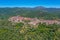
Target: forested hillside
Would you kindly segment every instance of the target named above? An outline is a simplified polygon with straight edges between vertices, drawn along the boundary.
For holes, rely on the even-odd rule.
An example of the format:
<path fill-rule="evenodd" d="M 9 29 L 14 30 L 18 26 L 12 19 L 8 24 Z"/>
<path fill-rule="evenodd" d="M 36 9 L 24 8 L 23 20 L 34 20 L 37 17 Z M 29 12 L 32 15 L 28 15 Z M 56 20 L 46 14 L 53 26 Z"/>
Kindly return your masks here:
<path fill-rule="evenodd" d="M 18 15 L 24 16 L 27 17 L 34 17 L 47 19 L 56 19 L 60 18 L 60 8 L 48 8 L 42 7 L 38 6 L 40 7 L 31 8 L 27 8 L 23 7 L 19 8 L 20 7 L 10 8 L 0 8 L 0 18 L 3 18 L 1 19 L 6 18 L 7 18 L 11 16 Z"/>
<path fill-rule="evenodd" d="M 41 24 L 39 23 L 38 25 L 34 26 L 26 24 L 24 25 L 23 23 L 19 23 L 14 25 L 12 25 L 12 23 L 8 21 L 2 21 L 4 20 L 0 21 L 0 40 L 60 40 L 60 25 L 52 24 L 54 25 L 49 25 Z"/>
<path fill-rule="evenodd" d="M 13 17 L 18 15 L 23 17 L 27 17 L 27 18 L 36 18 L 40 20 L 40 19 L 52 20 L 54 19 L 59 21 L 58 23 L 60 22 L 58 19 L 60 19 L 60 8 L 45 8 L 45 7 L 25 8 L 24 6 L 23 8 L 15 7 L 15 8 L 0 8 L 0 40 L 60 40 L 60 24 L 49 24 L 49 25 L 47 25 L 44 23 L 41 24 L 41 23 L 39 23 L 37 25 L 30 25 L 27 23 L 28 21 L 25 20 L 24 23 L 19 22 L 19 23 L 13 23 L 13 22 L 8 21 L 9 18 L 13 16 Z M 36 21 L 33 21 L 36 22 Z M 22 19 L 22 18 L 21 18 Z M 17 20 L 17 19 L 16 20 Z M 50 22 L 50 21 L 49 22 Z M 24 24 L 25 23 L 25 24 Z"/>

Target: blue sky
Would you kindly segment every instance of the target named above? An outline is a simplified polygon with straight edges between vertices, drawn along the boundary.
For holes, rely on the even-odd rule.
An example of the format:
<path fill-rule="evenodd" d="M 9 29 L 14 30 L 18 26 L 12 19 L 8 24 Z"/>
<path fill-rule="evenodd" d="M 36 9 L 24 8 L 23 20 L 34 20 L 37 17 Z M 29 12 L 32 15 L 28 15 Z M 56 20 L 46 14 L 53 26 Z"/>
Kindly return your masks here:
<path fill-rule="evenodd" d="M 0 0 L 0 7 L 31 7 L 40 6 L 51 7 L 55 7 L 60 8 L 60 0 Z"/>

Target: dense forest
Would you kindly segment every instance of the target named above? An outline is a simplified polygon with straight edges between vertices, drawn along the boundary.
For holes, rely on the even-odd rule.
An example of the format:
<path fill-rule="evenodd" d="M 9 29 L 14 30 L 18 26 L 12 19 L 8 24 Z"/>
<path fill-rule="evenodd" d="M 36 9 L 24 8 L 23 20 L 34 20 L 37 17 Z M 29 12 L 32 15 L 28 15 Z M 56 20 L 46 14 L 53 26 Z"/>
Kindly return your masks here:
<path fill-rule="evenodd" d="M 23 23 L 19 23 L 14 25 L 12 25 L 12 23 L 8 21 L 2 21 L 4 20 L 0 21 L 0 40 L 60 40 L 60 25 L 53 24 L 53 25 L 40 24 L 40 22 L 38 25 L 34 26 L 26 24 L 24 25 Z"/>
<path fill-rule="evenodd" d="M 40 23 L 34 26 L 32 25 L 20 23 L 16 23 L 15 25 L 11 25 L 13 24 L 9 21 L 8 20 L 9 17 L 15 16 L 19 15 L 20 16 L 28 17 L 35 18 L 35 17 L 40 19 L 41 18 L 49 20 L 58 19 L 56 20 L 60 19 L 60 8 L 49 8 L 41 7 L 29 8 L 21 7 L 23 8 L 16 7 L 14 8 L 0 8 L 0 40 L 60 40 L 60 25 L 55 24 L 47 25 L 44 23 L 42 24 Z"/>
<path fill-rule="evenodd" d="M 40 7 L 31 8 L 27 8 L 23 7 L 19 8 L 19 7 L 12 8 L 6 7 L 8 8 L 0 8 L 0 17 L 1 19 L 6 18 L 4 19 L 11 17 L 12 16 L 21 15 L 19 16 L 29 17 L 33 17 L 34 19 L 34 17 L 47 19 L 59 19 L 60 17 L 60 8 L 47 8 L 39 6 Z"/>

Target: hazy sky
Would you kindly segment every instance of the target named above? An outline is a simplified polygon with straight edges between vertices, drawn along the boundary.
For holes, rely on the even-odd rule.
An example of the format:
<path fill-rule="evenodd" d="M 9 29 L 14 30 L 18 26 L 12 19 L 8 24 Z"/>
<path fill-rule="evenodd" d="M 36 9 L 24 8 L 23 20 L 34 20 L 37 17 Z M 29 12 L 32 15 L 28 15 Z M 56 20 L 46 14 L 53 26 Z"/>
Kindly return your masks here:
<path fill-rule="evenodd" d="M 52 7 L 59 7 L 60 9 L 60 0 L 0 0 L 0 7 L 23 7 L 21 6 L 26 7 L 32 7 L 39 6 Z"/>

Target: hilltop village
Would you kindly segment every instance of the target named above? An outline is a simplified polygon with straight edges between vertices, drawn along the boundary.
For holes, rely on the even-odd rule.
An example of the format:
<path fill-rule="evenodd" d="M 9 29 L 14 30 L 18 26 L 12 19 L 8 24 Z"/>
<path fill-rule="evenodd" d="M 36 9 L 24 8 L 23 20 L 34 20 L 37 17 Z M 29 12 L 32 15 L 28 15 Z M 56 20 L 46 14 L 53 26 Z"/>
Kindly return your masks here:
<path fill-rule="evenodd" d="M 47 25 L 57 23 L 55 24 L 60 24 L 60 21 L 56 20 L 44 20 L 35 18 L 31 18 L 19 16 L 15 16 L 11 17 L 7 20 L 13 23 L 18 23 L 22 22 L 23 23 L 27 23 L 33 25 L 37 25 L 39 23 L 43 24 L 44 23 Z"/>

